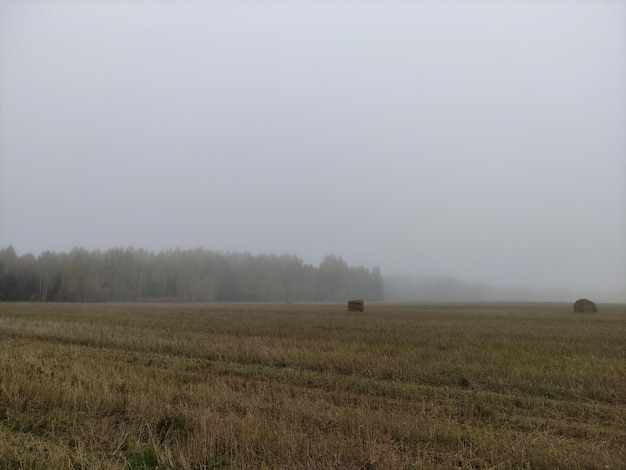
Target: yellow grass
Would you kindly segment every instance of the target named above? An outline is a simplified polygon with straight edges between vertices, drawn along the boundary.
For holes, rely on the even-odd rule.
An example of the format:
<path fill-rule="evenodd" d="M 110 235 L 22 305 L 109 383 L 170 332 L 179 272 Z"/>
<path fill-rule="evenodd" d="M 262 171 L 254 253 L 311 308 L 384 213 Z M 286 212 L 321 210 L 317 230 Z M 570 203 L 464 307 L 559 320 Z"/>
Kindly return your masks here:
<path fill-rule="evenodd" d="M 574 314 L 566 304 L 439 305 L 435 306 L 368 304 L 364 313 L 348 312 L 346 304 L 0 304 L 0 469 L 243 469 L 276 468 L 396 469 L 449 468 L 583 469 L 626 468 L 626 306 L 599 304 L 599 314 Z"/>

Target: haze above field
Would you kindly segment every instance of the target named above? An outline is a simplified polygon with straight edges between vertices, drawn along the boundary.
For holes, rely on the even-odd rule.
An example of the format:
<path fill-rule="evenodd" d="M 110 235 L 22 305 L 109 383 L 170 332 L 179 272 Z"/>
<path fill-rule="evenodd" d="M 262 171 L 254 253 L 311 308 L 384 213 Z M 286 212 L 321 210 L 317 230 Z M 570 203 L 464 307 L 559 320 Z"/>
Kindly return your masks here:
<path fill-rule="evenodd" d="M 380 266 L 384 274 L 449 275 L 468 281 L 505 285 L 562 286 L 574 289 L 623 289 L 626 275 L 626 3 L 617 1 L 541 2 L 240 2 L 124 2 L 2 1 L 0 11 L 0 247 L 12 244 L 19 253 L 133 246 L 156 251 L 177 247 L 260 253 L 293 253 L 315 266 L 329 253 L 341 256 L 351 265 Z"/>

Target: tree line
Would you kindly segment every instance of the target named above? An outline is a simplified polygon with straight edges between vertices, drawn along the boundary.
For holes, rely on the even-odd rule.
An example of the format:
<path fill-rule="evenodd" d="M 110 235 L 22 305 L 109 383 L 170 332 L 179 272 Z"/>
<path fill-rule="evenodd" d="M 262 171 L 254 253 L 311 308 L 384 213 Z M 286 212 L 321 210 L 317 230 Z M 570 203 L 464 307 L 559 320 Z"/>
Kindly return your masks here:
<path fill-rule="evenodd" d="M 575 298 L 570 289 L 562 287 L 537 287 L 521 286 L 513 287 L 495 286 L 482 282 L 466 282 L 450 276 L 436 277 L 416 277 L 408 275 L 387 275 L 384 279 L 385 300 L 400 302 L 496 302 L 519 301 L 569 301 Z"/>
<path fill-rule="evenodd" d="M 343 301 L 353 297 L 372 301 L 383 300 L 383 283 L 380 268 L 350 267 L 340 256 L 327 255 L 318 267 L 305 263 L 295 255 L 254 255 L 247 253 L 216 252 L 200 248 L 191 250 L 169 250 L 156 253 L 134 248 L 115 248 L 104 251 L 75 248 L 69 252 L 45 252 L 36 257 L 30 253 L 18 256 L 13 246 L 0 249 L 0 301 L 114 302 L 121 301 L 182 301 L 189 302 L 212 301 Z"/>

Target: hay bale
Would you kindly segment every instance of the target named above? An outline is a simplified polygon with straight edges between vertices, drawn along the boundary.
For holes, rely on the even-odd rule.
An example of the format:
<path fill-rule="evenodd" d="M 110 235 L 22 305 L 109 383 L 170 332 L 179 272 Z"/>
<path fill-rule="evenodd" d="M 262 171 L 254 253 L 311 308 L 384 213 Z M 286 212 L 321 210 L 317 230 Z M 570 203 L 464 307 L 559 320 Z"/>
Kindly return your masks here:
<path fill-rule="evenodd" d="M 596 305 L 590 300 L 582 298 L 577 300 L 574 304 L 574 312 L 581 313 L 596 313 L 597 309 Z"/>
<path fill-rule="evenodd" d="M 364 310 L 364 301 L 362 300 L 349 300 L 348 303 L 348 311 L 358 311 L 363 312 Z"/>

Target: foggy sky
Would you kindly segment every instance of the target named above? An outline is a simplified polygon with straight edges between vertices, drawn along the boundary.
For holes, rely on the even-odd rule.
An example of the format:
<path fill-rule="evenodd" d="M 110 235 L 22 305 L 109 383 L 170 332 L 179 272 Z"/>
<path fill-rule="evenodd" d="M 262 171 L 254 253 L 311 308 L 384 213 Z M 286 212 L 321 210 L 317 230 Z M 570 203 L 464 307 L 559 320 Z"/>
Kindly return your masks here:
<path fill-rule="evenodd" d="M 296 1 L 46 2 L 1 0 L 0 4 L 0 248 L 12 244 L 19 253 L 133 246 L 155 251 L 179 247 L 254 253 L 291 253 L 316 266 L 327 253 L 342 256 L 350 265 L 380 266 L 384 274 L 449 275 L 472 282 L 485 281 L 493 284 L 615 289 L 626 286 L 626 3 L 621 1 L 469 2 Z"/>

